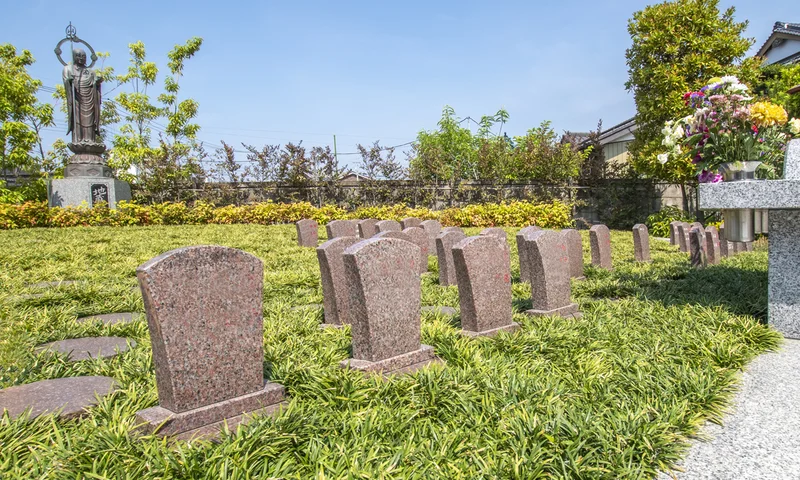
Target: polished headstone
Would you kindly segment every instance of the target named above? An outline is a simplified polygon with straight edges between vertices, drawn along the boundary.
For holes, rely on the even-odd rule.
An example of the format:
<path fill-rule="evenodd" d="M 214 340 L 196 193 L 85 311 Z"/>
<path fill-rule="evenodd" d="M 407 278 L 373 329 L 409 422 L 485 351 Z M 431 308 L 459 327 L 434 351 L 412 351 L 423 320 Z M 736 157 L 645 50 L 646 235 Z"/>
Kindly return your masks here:
<path fill-rule="evenodd" d="M 461 230 L 445 230 L 436 237 L 436 244 L 439 274 L 439 285 L 446 286 L 457 285 L 456 273 L 455 268 L 453 263 L 452 248 L 455 244 L 466 238 L 466 236 Z"/>
<path fill-rule="evenodd" d="M 77 318 L 76 322 L 80 323 L 89 322 L 94 322 L 99 321 L 106 325 L 123 324 L 139 320 L 144 315 L 137 312 L 120 312 L 118 313 L 112 313 L 86 316 Z"/>
<path fill-rule="evenodd" d="M 328 240 L 340 237 L 358 237 L 358 229 L 356 224 L 349 220 L 333 220 L 326 225 L 326 231 Z"/>
<path fill-rule="evenodd" d="M 262 314 L 263 266 L 258 258 L 240 250 L 218 246 L 195 246 L 181 248 L 164 253 L 137 268 L 137 275 L 142 291 L 152 346 L 158 393 L 160 405 L 137 412 L 137 417 L 148 429 L 165 435 L 184 434 L 227 420 L 233 421 L 241 415 L 274 406 L 284 399 L 283 386 L 264 381 L 263 319 Z"/>
<path fill-rule="evenodd" d="M 34 418 L 44 414 L 50 414 L 57 413 L 59 418 L 75 418 L 86 414 L 88 408 L 96 405 L 99 400 L 113 392 L 118 384 L 113 378 L 102 376 L 81 376 L 44 380 L 28 384 L 15 386 L 0 390 L 0 417 L 5 410 L 11 418 L 15 418 L 29 410 L 30 418 Z"/>
<path fill-rule="evenodd" d="M 682 222 L 678 221 L 671 221 L 669 227 L 669 237 L 671 245 L 679 245 L 679 236 L 678 229 Z"/>
<path fill-rule="evenodd" d="M 564 229 L 562 232 L 563 239 L 566 246 L 569 259 L 569 271 L 570 277 L 579 280 L 585 279 L 584 273 L 583 252 L 583 245 L 580 233 L 574 229 Z"/>
<path fill-rule="evenodd" d="M 426 220 L 420 223 L 420 227 L 425 231 L 428 236 L 429 244 L 428 255 L 436 255 L 436 244 L 435 239 L 441 232 L 442 228 L 440 223 L 436 220 Z"/>
<path fill-rule="evenodd" d="M 69 361 L 74 362 L 98 358 L 109 358 L 126 351 L 130 348 L 137 346 L 135 341 L 120 337 L 83 337 L 46 343 L 35 347 L 38 353 L 49 351 L 67 355 Z"/>
<path fill-rule="evenodd" d="M 582 315 L 578 311 L 578 305 L 571 302 L 571 298 L 568 251 L 561 233 L 549 230 L 541 230 L 527 233 L 525 238 L 531 261 L 531 289 L 532 309 L 525 313 L 535 316 L 542 316 L 559 315 L 565 317 L 576 317 Z"/>
<path fill-rule="evenodd" d="M 591 262 L 594 266 L 608 270 L 614 269 L 612 265 L 610 231 L 607 226 L 602 224 L 591 226 L 590 231 Z"/>
<path fill-rule="evenodd" d="M 680 222 L 677 228 L 678 234 L 678 244 L 680 252 L 689 252 L 689 237 L 690 225 L 686 222 Z"/>
<path fill-rule="evenodd" d="M 707 263 L 710 265 L 716 265 L 720 263 L 721 257 L 721 245 L 716 226 L 709 226 L 705 228 L 704 236 L 705 248 L 704 248 L 707 258 Z"/>
<path fill-rule="evenodd" d="M 348 319 L 349 311 L 349 295 L 346 284 L 343 255 L 344 250 L 360 241 L 359 237 L 352 236 L 334 238 L 325 242 L 317 248 L 317 255 L 320 268 L 322 285 L 325 325 L 341 325 L 350 323 Z"/>
<path fill-rule="evenodd" d="M 373 235 L 382 232 L 387 232 L 391 231 L 398 232 L 403 231 L 400 223 L 394 220 L 382 220 L 375 223 Z"/>
<path fill-rule="evenodd" d="M 513 320 L 509 247 L 505 240 L 489 234 L 466 238 L 453 246 L 452 250 L 458 285 L 461 316 L 461 325 L 464 333 L 470 336 L 482 336 L 493 335 L 501 331 L 512 331 L 519 327 Z"/>
<path fill-rule="evenodd" d="M 505 242 L 508 240 L 507 233 L 504 229 L 497 227 L 491 227 L 485 229 L 480 232 L 480 235 L 485 235 L 494 236 L 500 239 Z"/>
<path fill-rule="evenodd" d="M 296 228 L 298 240 L 298 245 L 304 247 L 317 247 L 318 239 L 318 225 L 316 221 L 308 219 L 304 219 L 296 222 Z"/>
<path fill-rule="evenodd" d="M 706 253 L 704 248 L 705 244 L 705 232 L 703 228 L 695 226 L 690 229 L 689 235 L 690 255 L 690 260 L 693 267 L 702 268 L 706 266 L 707 262 Z"/>
<path fill-rule="evenodd" d="M 531 271 L 529 255 L 526 249 L 527 245 L 524 239 L 526 234 L 541 230 L 541 228 L 536 226 L 529 226 L 523 228 L 516 234 L 515 238 L 518 252 L 520 275 L 520 281 L 530 283 L 531 281 Z"/>
<path fill-rule="evenodd" d="M 359 236 L 363 239 L 371 238 L 376 232 L 375 230 L 375 226 L 378 220 L 370 218 L 358 221 L 358 228 Z"/>
<path fill-rule="evenodd" d="M 400 370 L 407 372 L 435 360 L 433 349 L 420 344 L 420 312 L 421 290 L 417 259 L 420 248 L 410 242 L 395 238 L 374 238 L 359 242 L 344 251 L 344 262 L 351 307 L 352 359 L 342 361 L 342 366 L 364 371 L 389 373 Z"/>
<path fill-rule="evenodd" d="M 414 227 L 420 227 L 422 220 L 418 218 L 414 217 L 408 217 L 403 219 L 402 219 L 400 223 L 403 230 Z"/>
<path fill-rule="evenodd" d="M 429 241 L 427 233 L 421 227 L 408 227 L 401 232 L 409 236 L 410 240 L 420 248 L 420 274 L 428 272 Z"/>
<path fill-rule="evenodd" d="M 647 226 L 643 224 L 637 224 L 633 226 L 634 256 L 636 262 L 650 262 L 651 260 L 649 238 L 649 234 Z"/>

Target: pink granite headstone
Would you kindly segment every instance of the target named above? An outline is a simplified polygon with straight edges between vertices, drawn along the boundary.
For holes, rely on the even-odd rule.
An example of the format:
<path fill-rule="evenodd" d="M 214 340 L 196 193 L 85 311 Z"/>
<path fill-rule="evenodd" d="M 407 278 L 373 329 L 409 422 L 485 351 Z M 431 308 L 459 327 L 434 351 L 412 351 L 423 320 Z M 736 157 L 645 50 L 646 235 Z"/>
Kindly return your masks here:
<path fill-rule="evenodd" d="M 569 270 L 569 256 L 562 235 L 558 232 L 548 230 L 532 231 L 525 235 L 525 240 L 528 244 L 531 262 L 531 287 L 532 309 L 525 312 L 533 316 L 544 316 L 559 315 L 565 317 L 577 317 L 582 314 L 578 311 L 578 305 L 571 302 L 571 297 Z"/>
<path fill-rule="evenodd" d="M 574 229 L 564 229 L 562 232 L 563 240 L 566 246 L 569 260 L 569 271 L 570 277 L 579 280 L 585 279 L 584 273 L 583 252 L 583 245 L 580 233 Z"/>
<path fill-rule="evenodd" d="M 265 382 L 263 366 L 264 361 L 262 308 L 263 266 L 258 258 L 240 250 L 218 246 L 195 246 L 176 249 L 156 257 L 137 268 L 137 275 L 143 296 L 152 346 L 159 400 L 160 405 L 137 412 L 137 417 L 147 429 L 165 435 L 189 436 L 217 431 L 222 420 L 234 425 L 242 415 L 260 410 L 268 411 L 277 407 L 284 398 L 284 388 L 278 384 Z"/>
<path fill-rule="evenodd" d="M 422 220 L 418 218 L 414 217 L 408 217 L 403 219 L 402 219 L 400 223 L 403 230 L 414 227 L 420 227 Z"/>
<path fill-rule="evenodd" d="M 414 234 L 410 235 L 404 231 L 384 231 L 373 236 L 373 238 L 395 238 L 410 242 L 416 245 L 421 249 L 424 247 L 419 245 L 419 238 Z M 422 256 L 422 251 L 420 251 L 418 257 L 419 261 L 418 266 L 419 273 L 423 273 Z M 424 263 L 426 271 L 427 269 L 427 255 L 426 253 Z M 427 248 L 427 236 L 424 237 L 425 243 L 424 248 Z M 420 233 L 424 235 L 424 231 Z M 412 235 L 415 235 L 414 239 Z"/>
<path fill-rule="evenodd" d="M 318 225 L 316 221 L 308 219 L 304 219 L 296 222 L 296 228 L 298 239 L 298 245 L 304 247 L 317 247 L 318 239 Z"/>
<path fill-rule="evenodd" d="M 480 235 L 467 238 L 454 245 L 452 250 L 458 285 L 461 316 L 461 325 L 464 333 L 469 336 L 490 336 L 502 331 L 512 331 L 519 327 L 513 320 L 509 247 L 505 240 L 492 235 Z"/>
<path fill-rule="evenodd" d="M 683 223 L 679 221 L 672 221 L 669 225 L 669 237 L 671 245 L 679 245 L 679 231 L 678 227 Z"/>
<path fill-rule="evenodd" d="M 328 240 L 340 237 L 358 237 L 358 231 L 357 224 L 349 220 L 333 220 L 326 225 L 326 231 Z"/>
<path fill-rule="evenodd" d="M 429 240 L 427 234 L 421 227 L 408 227 L 401 232 L 409 236 L 410 240 L 420 248 L 420 274 L 428 272 Z"/>
<path fill-rule="evenodd" d="M 457 285 L 456 273 L 453 261 L 452 247 L 457 243 L 466 238 L 466 235 L 460 230 L 445 230 L 436 237 L 436 244 L 439 275 L 439 284 L 443 286 L 448 286 Z"/>
<path fill-rule="evenodd" d="M 370 372 L 396 373 L 412 371 L 436 359 L 432 347 L 420 344 L 420 314 L 421 292 L 418 264 L 419 247 L 410 242 L 395 238 L 374 238 L 361 241 L 345 250 L 344 261 L 349 295 L 353 359 L 342 361 L 342 366 Z"/>
<path fill-rule="evenodd" d="M 425 220 L 420 223 L 420 227 L 425 231 L 428 236 L 429 241 L 428 255 L 436 255 L 436 244 L 435 239 L 441 232 L 442 228 L 440 223 L 436 220 Z"/>
<path fill-rule="evenodd" d="M 649 232 L 647 226 L 643 224 L 637 224 L 633 226 L 634 256 L 636 262 L 650 262 L 651 260 L 649 238 Z"/>
<path fill-rule="evenodd" d="M 375 233 L 375 225 L 379 220 L 369 218 L 371 219 L 363 219 L 358 222 L 358 229 L 359 235 L 362 239 L 371 238 Z"/>
<path fill-rule="evenodd" d="M 705 244 L 705 250 L 707 258 L 707 263 L 711 265 L 716 265 L 720 263 L 721 257 L 721 243 L 719 239 L 717 228 L 714 226 L 709 226 L 705 228 L 705 234 L 704 238 Z"/>
<path fill-rule="evenodd" d="M 403 231 L 400 223 L 394 220 L 382 220 L 375 223 L 374 230 L 374 234 L 385 232 L 393 231 L 398 232 Z"/>
<path fill-rule="evenodd" d="M 317 248 L 317 255 L 320 268 L 323 297 L 323 306 L 325 325 L 331 325 L 336 326 L 350 323 L 348 319 L 349 311 L 349 295 L 346 284 L 343 255 L 345 249 L 362 240 L 352 236 L 334 238 L 327 241 Z"/>
<path fill-rule="evenodd" d="M 705 244 L 705 230 L 701 227 L 693 226 L 690 230 L 689 234 L 690 254 L 690 260 L 693 267 L 702 268 L 707 265 L 707 261 L 706 252 L 704 248 Z"/>
<path fill-rule="evenodd" d="M 689 252 L 689 232 L 691 227 L 689 223 L 685 222 L 681 222 L 677 227 L 678 235 L 678 244 L 680 252 Z"/>
<path fill-rule="evenodd" d="M 531 283 L 531 273 L 530 260 L 527 249 L 527 245 L 525 242 L 525 235 L 536 231 L 540 231 L 542 228 L 535 226 L 523 227 L 515 236 L 517 246 L 520 272 L 520 281 L 522 282 Z"/>
<path fill-rule="evenodd" d="M 590 227 L 591 262 L 594 266 L 608 270 L 612 270 L 611 245 L 610 232 L 607 226 L 601 224 Z"/>
<path fill-rule="evenodd" d="M 507 234 L 505 230 L 501 228 L 497 227 L 491 227 L 485 229 L 480 232 L 480 235 L 485 235 L 494 236 L 506 242 L 507 242 Z"/>

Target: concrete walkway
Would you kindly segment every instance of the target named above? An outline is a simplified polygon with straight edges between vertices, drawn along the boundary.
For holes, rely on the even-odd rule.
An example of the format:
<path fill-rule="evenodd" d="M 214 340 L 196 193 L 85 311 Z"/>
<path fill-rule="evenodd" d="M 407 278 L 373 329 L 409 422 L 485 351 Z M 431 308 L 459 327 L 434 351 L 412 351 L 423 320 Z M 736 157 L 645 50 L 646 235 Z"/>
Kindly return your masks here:
<path fill-rule="evenodd" d="M 800 340 L 786 339 L 779 352 L 762 354 L 748 365 L 742 375 L 741 389 L 736 395 L 730 412 L 723 420 L 724 426 L 708 423 L 702 431 L 711 440 L 694 442 L 680 467 L 685 471 L 659 475 L 660 480 L 675 478 L 682 480 L 708 479 L 721 480 L 765 480 L 800 479 Z"/>

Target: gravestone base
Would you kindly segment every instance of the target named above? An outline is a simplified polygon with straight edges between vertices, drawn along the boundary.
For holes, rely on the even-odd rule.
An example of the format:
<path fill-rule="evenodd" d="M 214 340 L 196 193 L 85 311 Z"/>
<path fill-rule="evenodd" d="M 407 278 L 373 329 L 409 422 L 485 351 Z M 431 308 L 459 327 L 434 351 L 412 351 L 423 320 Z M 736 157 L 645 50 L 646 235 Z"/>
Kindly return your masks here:
<path fill-rule="evenodd" d="M 353 369 L 368 373 L 381 373 L 385 375 L 394 374 L 402 374 L 414 372 L 431 363 L 436 363 L 441 361 L 435 356 L 433 347 L 422 344 L 419 350 L 406 353 L 389 358 L 373 362 L 367 360 L 353 359 L 344 360 L 340 363 L 340 367 Z"/>
<path fill-rule="evenodd" d="M 230 427 L 234 421 L 237 425 L 243 418 L 261 411 L 275 412 L 285 401 L 285 391 L 283 386 L 277 383 L 267 382 L 262 390 L 183 412 L 176 413 L 160 406 L 156 406 L 137 412 L 136 416 L 138 421 L 144 424 L 139 427 L 144 433 L 155 434 L 161 436 L 196 437 L 200 435 L 209 435 L 218 432 L 217 428 L 225 423 Z"/>
<path fill-rule="evenodd" d="M 496 335 L 500 332 L 505 332 L 512 333 L 519 329 L 519 324 L 513 321 L 511 324 L 484 331 L 478 332 L 463 330 L 460 331 L 461 335 L 472 338 L 481 337 L 492 337 Z"/>
<path fill-rule="evenodd" d="M 572 317 L 573 318 L 580 318 L 583 314 L 579 311 L 579 307 L 577 303 L 572 303 L 564 307 L 550 310 L 536 310 L 532 309 L 525 312 L 528 315 L 537 317 L 542 316 L 553 316 L 557 315 L 566 318 Z"/>
<path fill-rule="evenodd" d="M 53 179 L 48 187 L 48 202 L 50 207 L 63 207 L 84 205 L 88 207 L 92 207 L 99 202 L 106 202 L 111 209 L 115 209 L 118 202 L 123 200 L 128 201 L 132 200 L 130 185 L 126 182 L 106 177 L 72 177 L 61 179 Z"/>

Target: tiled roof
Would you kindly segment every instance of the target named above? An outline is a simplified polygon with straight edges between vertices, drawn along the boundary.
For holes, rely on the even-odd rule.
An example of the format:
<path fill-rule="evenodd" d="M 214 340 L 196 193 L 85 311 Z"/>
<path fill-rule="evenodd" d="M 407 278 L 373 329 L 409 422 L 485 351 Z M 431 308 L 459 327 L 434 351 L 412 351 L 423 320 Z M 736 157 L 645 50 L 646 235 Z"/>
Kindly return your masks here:
<path fill-rule="evenodd" d="M 770 36 L 758 50 L 757 56 L 763 56 L 772 44 L 773 41 L 780 35 L 786 36 L 787 35 L 800 37 L 800 23 L 796 23 L 776 22 L 773 27 L 773 30 Z"/>

